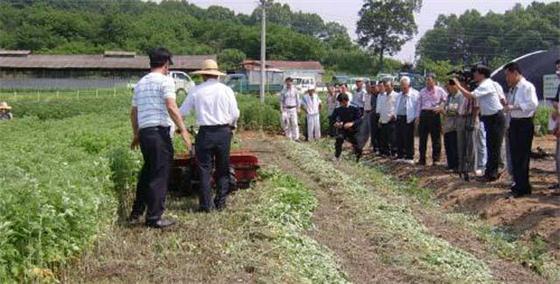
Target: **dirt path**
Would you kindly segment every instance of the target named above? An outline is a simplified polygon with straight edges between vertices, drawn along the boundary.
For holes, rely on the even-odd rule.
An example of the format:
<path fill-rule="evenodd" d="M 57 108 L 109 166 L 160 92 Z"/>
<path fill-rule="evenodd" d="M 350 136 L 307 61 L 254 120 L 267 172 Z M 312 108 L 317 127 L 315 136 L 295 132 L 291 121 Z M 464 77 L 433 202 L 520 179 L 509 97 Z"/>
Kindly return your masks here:
<path fill-rule="evenodd" d="M 415 217 L 423 223 L 433 235 L 446 240 L 454 246 L 466 251 L 485 261 L 492 271 L 492 274 L 496 280 L 502 281 L 510 283 L 514 282 L 527 283 L 547 283 L 544 279 L 540 277 L 527 268 L 518 263 L 502 259 L 493 254 L 491 245 L 486 243 L 477 236 L 476 233 L 449 220 L 446 216 L 447 212 L 439 208 L 427 208 L 423 203 L 410 200 L 406 204 L 410 206 Z M 349 174 L 356 173 L 356 169 L 343 165 L 337 168 Z M 394 201 L 402 203 L 402 199 Z M 369 183 L 373 187 L 376 185 Z"/>
<path fill-rule="evenodd" d="M 259 156 L 260 161 L 264 164 L 277 166 L 284 171 L 305 183 L 309 188 L 313 188 L 320 205 L 315 211 L 313 217 L 314 229 L 309 232 L 310 236 L 321 244 L 327 247 L 335 253 L 342 268 L 348 274 L 350 282 L 359 283 L 373 283 L 388 282 L 392 283 L 403 282 L 410 282 L 414 280 L 412 276 L 407 276 L 405 272 L 397 269 L 393 269 L 382 263 L 368 234 L 366 225 L 353 222 L 355 213 L 352 208 L 344 207 L 340 198 L 336 193 L 321 189 L 317 182 L 294 166 L 293 162 L 280 153 L 276 144 L 277 140 L 273 138 L 261 136 L 261 137 L 244 138 L 244 145 Z"/>
<path fill-rule="evenodd" d="M 292 162 L 279 152 L 275 139 L 262 136 L 245 139 L 244 145 L 255 151 L 263 163 L 276 165 L 286 172 L 295 176 L 311 188 L 320 189 L 315 191 L 320 204 L 314 213 L 313 221 L 316 228 L 309 233 L 312 237 L 333 251 L 339 258 L 340 263 L 352 282 L 360 283 L 401 282 L 414 282 L 420 280 L 413 275 L 407 275 L 406 271 L 387 265 L 377 251 L 379 245 L 370 234 L 371 225 L 354 222 L 355 210 L 344 205 L 338 194 L 325 188 L 321 190 L 318 183 L 294 166 Z M 443 210 L 425 210 L 419 202 L 410 202 L 409 204 L 417 219 L 421 221 L 433 235 L 446 240 L 453 245 L 470 253 L 487 263 L 495 280 L 512 283 L 547 283 L 544 279 L 518 263 L 502 259 L 493 254 L 490 244 L 484 242 L 474 233 L 463 227 L 455 225 L 448 221 Z M 353 168 L 340 165 L 336 168 L 350 175 L 357 173 Z M 437 279 L 422 279 L 421 282 L 437 282 Z M 374 189 L 375 184 L 368 184 Z M 401 199 L 394 202 L 402 202 Z"/>

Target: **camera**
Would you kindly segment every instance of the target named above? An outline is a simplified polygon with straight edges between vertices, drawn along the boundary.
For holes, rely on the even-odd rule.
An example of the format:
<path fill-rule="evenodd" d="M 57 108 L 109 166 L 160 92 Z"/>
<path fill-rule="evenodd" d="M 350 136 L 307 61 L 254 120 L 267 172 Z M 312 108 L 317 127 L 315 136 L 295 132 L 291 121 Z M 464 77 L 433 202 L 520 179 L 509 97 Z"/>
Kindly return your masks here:
<path fill-rule="evenodd" d="M 451 75 L 453 78 L 457 78 L 458 81 L 467 86 L 469 90 L 474 90 L 476 87 L 476 83 L 474 80 L 473 75 L 476 69 L 477 64 L 470 66 L 465 66 L 461 69 L 457 69 L 450 71 L 452 72 L 447 73 L 447 75 Z M 454 81 L 450 80 L 449 84 L 454 85 Z"/>

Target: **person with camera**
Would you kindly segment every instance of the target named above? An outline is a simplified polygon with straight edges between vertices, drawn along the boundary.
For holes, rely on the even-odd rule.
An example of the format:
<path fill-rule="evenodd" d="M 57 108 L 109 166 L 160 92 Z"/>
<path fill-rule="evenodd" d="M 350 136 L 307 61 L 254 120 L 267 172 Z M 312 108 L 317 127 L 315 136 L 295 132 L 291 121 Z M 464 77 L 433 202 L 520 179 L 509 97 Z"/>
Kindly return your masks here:
<path fill-rule="evenodd" d="M 491 70 L 487 66 L 481 65 L 477 65 L 474 69 L 473 79 L 477 83 L 477 87 L 472 92 L 460 85 L 460 83 L 456 77 L 453 79 L 460 92 L 468 99 L 476 99 L 479 103 L 481 118 L 486 131 L 486 142 L 488 158 L 484 175 L 480 180 L 484 182 L 491 182 L 497 180 L 500 176 L 499 168 L 500 162 L 501 149 L 505 133 L 505 117 L 503 111 L 504 108 L 501 103 L 500 91 L 496 83 L 490 78 Z"/>
<path fill-rule="evenodd" d="M 445 90 L 436 84 L 436 78 L 435 74 L 428 74 L 426 77 L 426 87 L 421 90 L 419 96 L 419 106 L 418 110 L 419 122 L 418 128 L 419 132 L 419 148 L 420 156 L 418 164 L 421 165 L 426 165 L 426 153 L 428 136 L 430 136 L 432 145 L 432 157 L 433 165 L 437 165 L 440 159 L 441 149 L 441 127 L 442 129 L 441 113 L 443 112 L 444 106 L 447 100 L 447 94 Z"/>

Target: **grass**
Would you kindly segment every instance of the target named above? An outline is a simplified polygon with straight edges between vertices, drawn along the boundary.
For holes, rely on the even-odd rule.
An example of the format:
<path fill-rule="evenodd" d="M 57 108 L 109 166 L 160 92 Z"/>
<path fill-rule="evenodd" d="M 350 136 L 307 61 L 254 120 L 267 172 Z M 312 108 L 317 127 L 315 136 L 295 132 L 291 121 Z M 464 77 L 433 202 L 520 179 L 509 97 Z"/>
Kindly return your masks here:
<path fill-rule="evenodd" d="M 533 236 L 529 242 L 521 241 L 518 236 L 507 230 L 507 228 L 500 228 L 491 226 L 474 216 L 468 215 L 461 213 L 452 213 L 438 212 L 452 225 L 456 225 L 472 232 L 487 244 L 489 250 L 495 255 L 501 258 L 519 263 L 551 281 L 560 281 L 560 264 L 555 261 L 548 251 L 548 245 L 543 239 L 538 236 Z M 385 185 L 375 189 L 393 197 L 401 195 L 405 197 L 412 197 L 414 201 L 419 202 L 423 210 L 427 210 L 437 211 L 439 207 L 436 199 L 431 189 L 419 186 L 417 178 L 413 177 L 408 180 L 400 181 L 393 177 L 382 165 L 357 164 L 351 163 L 350 167 L 355 174 L 368 180 Z M 324 141 L 314 143 L 313 148 L 323 151 L 331 151 L 332 146 Z M 402 202 L 408 203 L 411 202 L 401 198 Z"/>
<path fill-rule="evenodd" d="M 130 228 L 115 224 L 105 237 L 100 240 L 93 250 L 89 251 L 73 266 L 65 270 L 62 280 L 68 282 L 112 283 L 117 282 L 196 282 L 225 283 L 238 282 L 279 283 L 347 283 L 346 276 L 337 263 L 332 253 L 307 236 L 305 232 L 311 225 L 311 215 L 318 203 L 311 191 L 295 179 L 272 168 L 261 173 L 262 180 L 253 188 L 238 192 L 232 196 L 230 209 L 217 214 L 195 214 L 187 210 L 197 201 L 186 198 L 173 198 L 168 206 L 169 214 L 178 219 L 179 225 L 173 230 L 163 232 L 138 228 Z"/>
<path fill-rule="evenodd" d="M 343 200 L 349 206 L 358 210 L 356 217 L 361 221 L 372 225 L 375 229 L 372 233 L 377 241 L 380 248 L 380 252 L 385 258 L 387 265 L 395 266 L 415 275 L 421 279 L 451 283 L 456 281 L 475 282 L 493 282 L 489 269 L 485 263 L 467 252 L 453 246 L 446 241 L 432 235 L 413 215 L 405 204 L 392 203 L 379 194 L 372 193 L 372 189 L 367 187 L 357 175 L 347 175 L 335 168 L 329 163 L 323 160 L 321 154 L 315 150 L 300 144 L 286 142 L 283 147 L 289 157 L 307 174 L 314 176 L 324 188 L 343 193 Z M 373 181 L 380 189 L 394 186 L 383 179 Z"/>

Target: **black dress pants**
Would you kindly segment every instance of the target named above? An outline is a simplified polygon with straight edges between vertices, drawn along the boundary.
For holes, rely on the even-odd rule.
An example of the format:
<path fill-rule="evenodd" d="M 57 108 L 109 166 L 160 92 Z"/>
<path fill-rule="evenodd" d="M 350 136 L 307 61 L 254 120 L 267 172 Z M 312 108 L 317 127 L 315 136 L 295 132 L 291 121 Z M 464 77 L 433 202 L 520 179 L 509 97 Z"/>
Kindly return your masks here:
<path fill-rule="evenodd" d="M 140 147 L 144 161 L 140 174 L 137 186 L 136 195 L 132 210 L 131 217 L 139 217 L 143 215 L 147 206 L 146 222 L 155 222 L 160 219 L 165 209 L 165 199 L 168 187 L 169 176 L 173 159 L 173 148 L 170 136 L 170 127 L 150 127 L 139 130 Z"/>
<path fill-rule="evenodd" d="M 426 159 L 427 141 L 429 135 L 432 143 L 432 160 L 437 163 L 440 159 L 441 149 L 441 119 L 440 114 L 430 110 L 422 110 L 420 115 L 419 126 L 419 142 L 420 162 L 425 163 Z"/>
<path fill-rule="evenodd" d="M 393 156 L 395 153 L 394 145 L 395 146 L 394 142 L 395 138 L 394 134 L 395 130 L 395 121 L 390 121 L 390 122 L 382 124 L 381 123 L 380 147 L 380 151 L 382 155 L 387 156 Z"/>
<path fill-rule="evenodd" d="M 485 128 L 486 132 L 486 136 L 487 156 L 488 156 L 486 168 L 485 177 L 492 180 L 498 178 L 498 174 L 499 166 L 501 159 L 501 147 L 504 139 L 505 131 L 505 117 L 502 111 L 500 111 L 493 115 L 481 116 L 481 120 L 483 121 Z"/>
<path fill-rule="evenodd" d="M 370 120 L 371 130 L 370 128 L 371 134 L 370 132 L 371 137 L 370 139 L 372 146 L 374 152 L 379 151 L 380 147 L 381 135 L 381 129 L 379 125 L 379 114 L 378 114 L 373 111 L 372 111 L 370 116 Z"/>
<path fill-rule="evenodd" d="M 412 160 L 414 157 L 414 137 L 415 121 L 407 123 L 407 116 L 398 116 L 397 118 L 395 131 L 396 135 L 395 144 L 396 144 L 397 158 L 402 159 Z"/>
<path fill-rule="evenodd" d="M 335 157 L 338 158 L 341 156 L 342 151 L 342 147 L 345 140 L 350 142 L 354 148 L 354 152 L 358 159 L 361 157 L 362 151 L 358 144 L 357 135 L 356 131 L 352 131 L 339 129 L 335 140 Z"/>
<path fill-rule="evenodd" d="M 228 126 L 201 126 L 196 139 L 195 149 L 200 177 L 200 189 L 199 193 L 200 203 L 200 209 L 206 211 L 225 205 L 227 194 L 229 193 L 230 171 L 230 147 L 232 136 L 232 129 Z M 215 178 L 217 190 L 215 198 L 212 202 L 211 195 L 211 179 L 213 170 L 215 164 Z"/>
<path fill-rule="evenodd" d="M 509 134 L 509 142 L 512 164 L 513 176 L 513 180 L 515 184 L 512 190 L 514 193 L 523 194 L 531 194 L 531 188 L 529 180 L 530 154 L 534 135 L 534 126 L 532 118 L 512 118 L 510 123 Z"/>
<path fill-rule="evenodd" d="M 447 163 L 448 169 L 457 170 L 458 168 L 459 161 L 458 156 L 458 140 L 457 131 L 451 131 L 444 134 L 444 145 L 447 159 Z"/>

